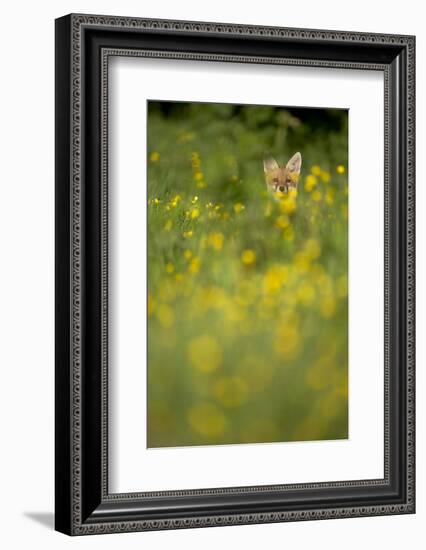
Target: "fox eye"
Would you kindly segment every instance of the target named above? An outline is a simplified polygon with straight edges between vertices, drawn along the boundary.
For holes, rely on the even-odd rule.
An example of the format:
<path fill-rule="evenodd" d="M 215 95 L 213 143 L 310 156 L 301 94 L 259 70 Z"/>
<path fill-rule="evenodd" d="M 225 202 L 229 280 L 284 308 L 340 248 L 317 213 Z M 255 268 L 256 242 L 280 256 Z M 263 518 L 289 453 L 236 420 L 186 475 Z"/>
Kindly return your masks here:
<path fill-rule="evenodd" d="M 278 183 L 278 178 L 273 178 L 273 182 L 274 184 Z"/>

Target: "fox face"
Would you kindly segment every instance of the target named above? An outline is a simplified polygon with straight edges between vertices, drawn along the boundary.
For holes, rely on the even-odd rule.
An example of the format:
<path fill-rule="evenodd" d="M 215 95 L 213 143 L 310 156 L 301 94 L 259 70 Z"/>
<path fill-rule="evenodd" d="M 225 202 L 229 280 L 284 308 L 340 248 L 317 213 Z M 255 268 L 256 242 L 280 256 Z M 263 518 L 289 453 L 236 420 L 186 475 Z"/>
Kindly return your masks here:
<path fill-rule="evenodd" d="M 302 161 L 301 153 L 296 152 L 287 163 L 285 167 L 278 164 L 276 160 L 270 157 L 264 160 L 264 170 L 267 189 L 277 197 L 281 193 L 287 193 L 292 189 L 297 190 Z"/>

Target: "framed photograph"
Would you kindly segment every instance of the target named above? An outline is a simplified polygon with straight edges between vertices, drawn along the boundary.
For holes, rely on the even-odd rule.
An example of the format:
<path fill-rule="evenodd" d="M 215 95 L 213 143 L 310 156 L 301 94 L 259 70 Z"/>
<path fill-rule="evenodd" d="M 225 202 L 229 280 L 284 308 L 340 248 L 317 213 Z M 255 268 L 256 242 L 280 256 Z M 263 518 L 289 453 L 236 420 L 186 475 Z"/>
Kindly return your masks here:
<path fill-rule="evenodd" d="M 414 303 L 415 37 L 405 36 L 71 14 L 56 22 L 56 530 L 74 535 L 415 513 L 414 405 Z"/>

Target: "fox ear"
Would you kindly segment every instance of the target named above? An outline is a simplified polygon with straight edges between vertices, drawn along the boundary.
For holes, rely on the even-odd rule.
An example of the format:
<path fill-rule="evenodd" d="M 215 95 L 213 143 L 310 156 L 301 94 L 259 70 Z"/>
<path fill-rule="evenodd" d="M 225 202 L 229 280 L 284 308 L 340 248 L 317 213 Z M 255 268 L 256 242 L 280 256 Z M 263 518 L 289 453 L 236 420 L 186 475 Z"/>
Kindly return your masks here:
<path fill-rule="evenodd" d="M 294 173 L 299 174 L 301 169 L 302 159 L 300 152 L 296 152 L 290 159 L 287 164 L 286 168 L 290 173 Z"/>
<path fill-rule="evenodd" d="M 265 173 L 276 170 L 280 167 L 279 166 L 275 159 L 271 157 L 267 157 L 269 158 L 265 158 L 263 162 L 264 167 L 264 171 Z"/>

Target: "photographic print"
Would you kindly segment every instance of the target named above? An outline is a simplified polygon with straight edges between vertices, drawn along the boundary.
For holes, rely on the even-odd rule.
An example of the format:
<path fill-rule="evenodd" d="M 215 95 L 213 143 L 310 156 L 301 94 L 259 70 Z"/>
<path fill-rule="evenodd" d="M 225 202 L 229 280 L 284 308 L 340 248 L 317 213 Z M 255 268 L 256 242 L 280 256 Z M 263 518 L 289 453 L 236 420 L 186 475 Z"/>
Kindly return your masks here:
<path fill-rule="evenodd" d="M 148 101 L 148 438 L 147 447 L 164 447 L 345 439 L 348 435 L 348 111 L 343 109 Z"/>

